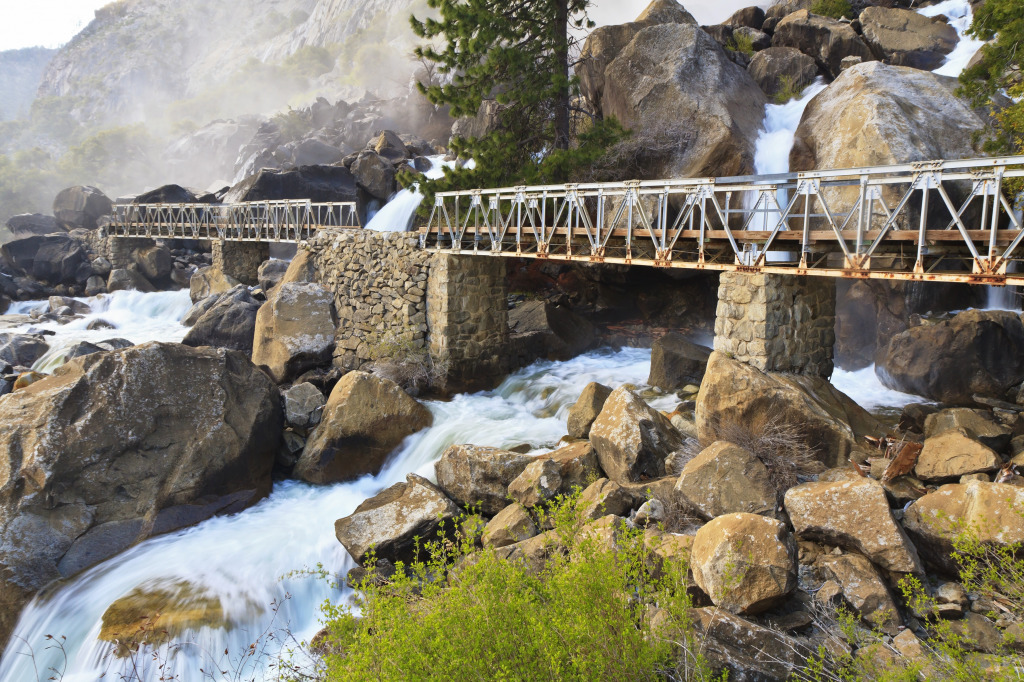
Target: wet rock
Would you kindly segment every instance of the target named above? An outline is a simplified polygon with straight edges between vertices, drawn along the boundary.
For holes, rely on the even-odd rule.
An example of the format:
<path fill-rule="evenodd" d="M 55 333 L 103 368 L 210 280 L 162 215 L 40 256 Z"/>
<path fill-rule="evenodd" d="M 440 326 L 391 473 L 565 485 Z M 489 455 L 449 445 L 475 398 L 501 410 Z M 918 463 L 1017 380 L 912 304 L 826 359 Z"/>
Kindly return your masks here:
<path fill-rule="evenodd" d="M 596 331 L 591 323 L 563 307 L 558 307 L 542 301 L 528 301 L 509 312 L 509 326 L 514 334 L 532 337 L 545 358 L 555 360 L 569 360 L 591 348 L 596 343 Z"/>
<path fill-rule="evenodd" d="M 65 364 L 49 376 L 0 400 L 0 454 L 0 489 L 4 501 L 0 517 L 0 638 L 6 639 L 25 600 L 53 579 L 71 576 L 122 551 L 145 538 L 187 527 L 220 513 L 237 512 L 257 502 L 270 491 L 272 466 L 281 434 L 281 416 L 276 387 L 241 353 L 153 343 L 116 353 L 96 353 Z"/>
<path fill-rule="evenodd" d="M 40 214 L 21 214 L 10 217 L 5 224 L 7 235 L 0 229 L 0 242 L 33 235 L 40 236 L 67 231 L 62 227 L 60 227 L 54 217 Z"/>
<path fill-rule="evenodd" d="M 306 429 L 314 427 L 320 423 L 327 402 L 320 390 L 309 382 L 297 384 L 283 393 L 283 403 L 286 423 L 293 428 Z"/>
<path fill-rule="evenodd" d="M 386 559 L 394 563 L 402 561 L 407 563 L 419 558 L 415 555 L 416 537 L 421 544 L 435 539 L 441 523 L 445 522 L 450 526 L 461 511 L 457 505 L 426 479 L 411 473 L 404 482 L 396 484 L 360 504 L 353 514 L 335 522 L 336 537 L 357 563 L 361 563 L 372 548 L 377 559 Z"/>
<path fill-rule="evenodd" d="M 944 19 L 925 17 L 913 11 L 903 9 L 879 7 L 867 7 L 859 17 L 864 38 L 877 58 L 891 64 L 931 71 L 942 65 L 946 57 L 958 45 L 959 37 L 954 28 Z"/>
<path fill-rule="evenodd" d="M 59 309 L 66 307 L 71 309 L 74 314 L 88 314 L 92 312 L 90 307 L 85 303 L 73 298 L 65 296 L 51 296 L 48 300 L 48 305 L 50 312 L 54 312 Z"/>
<path fill-rule="evenodd" d="M 892 515 L 885 492 L 880 483 L 869 478 L 836 482 L 807 483 L 791 489 L 785 494 L 785 509 L 798 536 L 852 549 L 862 553 L 882 568 L 899 573 L 922 573 L 922 568 L 916 549 Z"/>
<path fill-rule="evenodd" d="M 728 437 L 728 429 L 736 426 L 754 431 L 768 419 L 793 426 L 800 438 L 821 462 L 829 467 L 844 464 L 859 447 L 858 440 L 867 435 L 875 436 L 885 430 L 880 423 L 848 397 L 833 387 L 827 380 L 815 377 L 766 373 L 730 358 L 723 353 L 715 352 L 711 356 L 696 404 L 696 423 L 701 442 L 711 442 Z"/>
<path fill-rule="evenodd" d="M 287 261 L 276 259 L 270 259 L 261 264 L 258 271 L 259 286 L 267 294 L 282 281 L 291 263 Z"/>
<path fill-rule="evenodd" d="M 482 537 L 482 542 L 485 547 L 502 548 L 535 537 L 539 531 L 534 521 L 525 507 L 521 504 L 517 503 L 508 506 L 496 515 L 485 527 Z"/>
<path fill-rule="evenodd" d="M 532 457 L 496 448 L 468 445 L 454 445 L 447 448 L 436 464 L 435 469 L 438 487 L 461 506 L 476 510 L 487 516 L 493 516 L 506 507 L 508 502 L 508 488 L 533 461 Z"/>
<path fill-rule="evenodd" d="M 781 602 L 797 587 L 797 567 L 795 542 L 784 524 L 760 515 L 741 513 L 735 513 L 717 517 L 697 531 L 691 551 L 691 567 L 696 584 L 709 596 L 716 605 L 733 614 L 757 614 Z"/>
<path fill-rule="evenodd" d="M 623 517 L 627 516 L 636 506 L 636 499 L 632 492 L 613 481 L 603 478 L 594 482 L 581 493 L 578 505 L 582 518 L 596 520 L 608 515 Z"/>
<path fill-rule="evenodd" d="M 127 657 L 134 648 L 140 645 L 158 646 L 179 640 L 189 631 L 197 631 L 205 627 L 215 629 L 229 629 L 234 625 L 227 617 L 219 598 L 183 581 L 151 581 L 133 590 L 110 605 L 103 614 L 98 640 L 117 644 L 116 656 Z"/>
<path fill-rule="evenodd" d="M 783 90 L 801 91 L 815 81 L 821 71 L 813 58 L 792 47 L 772 47 L 755 53 L 747 70 L 767 96 L 773 99 Z"/>
<path fill-rule="evenodd" d="M 651 369 L 647 384 L 669 391 L 676 391 L 688 385 L 699 385 L 703 379 L 708 360 L 712 351 L 708 348 L 691 342 L 680 334 L 671 332 L 654 342 L 652 349 Z"/>
<path fill-rule="evenodd" d="M 904 514 L 903 525 L 927 561 L 945 571 L 955 574 L 957 567 L 952 560 L 953 540 L 959 532 L 958 523 L 976 530 L 979 542 L 1003 547 L 1024 541 L 1024 520 L 1018 512 L 1024 508 L 1024 489 L 1006 484 L 971 481 L 965 484 L 948 484 L 922 497 L 910 505 Z"/>
<path fill-rule="evenodd" d="M 357 157 L 351 166 L 351 170 L 359 186 L 372 196 L 386 202 L 396 190 L 396 175 L 394 166 L 391 162 L 372 151 L 362 151 Z"/>
<path fill-rule="evenodd" d="M 771 482 L 768 470 L 758 458 L 745 449 L 724 441 L 720 441 L 711 445 L 687 463 L 678 479 L 675 489 L 692 509 L 708 520 L 728 513 L 743 512 L 772 516 L 776 510 L 778 493 Z"/>
<path fill-rule="evenodd" d="M 157 289 L 144 277 L 136 271 L 131 269 L 116 269 L 111 272 L 107 281 L 107 290 L 112 293 L 118 291 L 132 290 L 147 293 L 152 293 Z"/>
<path fill-rule="evenodd" d="M 219 267 L 210 266 L 198 270 L 190 279 L 190 296 L 193 303 L 197 303 L 213 295 L 227 292 L 240 284 L 237 280 L 223 273 Z"/>
<path fill-rule="evenodd" d="M 823 556 L 815 564 L 825 579 L 835 581 L 840 587 L 845 600 L 871 627 L 880 629 L 890 635 L 895 635 L 902 624 L 898 609 L 882 577 L 871 561 L 862 556 L 854 554 L 846 554 L 839 556 Z"/>
<path fill-rule="evenodd" d="M 116 338 L 114 339 L 110 339 L 98 342 L 96 345 L 102 349 L 108 351 L 120 350 L 126 348 L 133 347 L 135 344 L 130 341 L 125 339 Z"/>
<path fill-rule="evenodd" d="M 70 347 L 67 351 L 64 360 L 69 361 L 79 357 L 83 357 L 89 355 L 105 351 L 105 349 L 97 345 L 87 342 L 79 342 Z"/>
<path fill-rule="evenodd" d="M 993 450 L 970 438 L 964 430 L 956 429 L 946 431 L 925 440 L 923 448 L 914 470 L 917 477 L 925 481 L 935 481 L 955 479 L 968 474 L 994 471 L 1002 466 L 1002 460 Z"/>
<path fill-rule="evenodd" d="M 562 489 L 562 481 L 559 464 L 552 459 L 540 458 L 530 463 L 516 479 L 509 484 L 508 491 L 511 498 L 527 508 L 532 508 L 542 504 L 554 498 Z"/>
<path fill-rule="evenodd" d="M 362 372 L 352 372 L 342 377 L 333 390 L 324 408 L 321 422 L 309 439 L 294 472 L 295 477 L 308 482 L 322 484 L 349 481 L 364 475 L 378 475 L 389 456 L 408 436 L 429 426 L 433 420 L 431 413 L 391 381 Z"/>
<path fill-rule="evenodd" d="M 691 610 L 695 628 L 700 635 L 700 646 L 709 664 L 716 673 L 726 672 L 729 680 L 772 681 L 788 679 L 805 664 L 807 658 L 812 652 L 798 640 L 772 629 L 765 628 L 718 608 L 706 607 Z"/>
<path fill-rule="evenodd" d="M 49 346 L 42 335 L 30 334 L 22 334 L 0 333 L 0 361 L 12 366 L 30 367 L 49 350 Z"/>
<path fill-rule="evenodd" d="M 141 274 L 153 283 L 163 282 L 170 276 L 173 262 L 170 250 L 165 246 L 154 246 L 139 250 L 134 253 L 134 260 Z"/>
<path fill-rule="evenodd" d="M 284 383 L 308 370 L 330 362 L 335 343 L 335 329 L 336 325 L 333 295 L 319 284 L 286 282 L 276 287 L 257 315 L 252 360 L 262 367 L 279 383 Z"/>
<path fill-rule="evenodd" d="M 98 228 L 100 218 L 113 214 L 113 202 L 97 188 L 88 186 L 74 186 L 61 191 L 54 200 L 53 207 L 54 216 L 59 225 L 69 231 L 76 229 L 94 230 Z"/>
<path fill-rule="evenodd" d="M 108 293 L 106 282 L 104 278 L 97 275 L 93 275 L 86 280 L 85 289 L 85 295 L 90 297 Z"/>
<path fill-rule="evenodd" d="M 1002 399 L 1010 388 L 1024 382 L 1024 325 L 1018 315 L 1004 311 L 968 310 L 937 324 L 914 327 L 893 337 L 884 353 L 880 355 L 876 372 L 887 387 L 918 394 L 940 402 L 964 405 L 972 404 L 974 394 Z M 934 352 L 935 348 L 943 348 L 941 355 Z"/>
<path fill-rule="evenodd" d="M 183 345 L 194 347 L 205 346 L 232 349 L 252 354 L 257 315 L 262 304 L 255 300 L 244 285 L 239 285 L 217 298 L 219 299 L 203 313 L 182 340 Z"/>
<path fill-rule="evenodd" d="M 746 71 L 732 61 L 714 39 L 698 27 L 688 23 L 669 23 L 642 28 L 606 68 L 602 92 L 587 93 L 591 101 L 600 100 L 605 117 L 616 116 L 623 125 L 637 132 L 632 144 L 644 160 L 642 164 L 648 177 L 698 177 L 752 173 L 755 138 L 763 120 L 766 101 L 761 90 Z M 687 121 L 685 127 L 673 124 L 680 121 Z"/>
<path fill-rule="evenodd" d="M 593 423 L 597 418 L 613 389 L 593 381 L 586 386 L 576 403 L 570 408 L 568 419 L 568 435 L 574 438 L 589 438 L 590 430 Z"/>
<path fill-rule="evenodd" d="M 14 271 L 52 285 L 67 284 L 75 284 L 88 278 L 89 271 L 86 252 L 78 241 L 66 234 L 53 234 L 44 236 L 28 236 L 6 242 L 0 248 L 3 260 Z"/>
<path fill-rule="evenodd" d="M 665 476 L 665 461 L 668 456 L 682 447 L 682 438 L 666 417 L 649 406 L 638 396 L 626 387 L 621 387 L 611 393 L 597 419 L 591 427 L 590 440 L 597 452 L 601 469 L 613 480 L 620 483 L 632 482 Z"/>
<path fill-rule="evenodd" d="M 773 37 L 773 46 L 795 48 L 812 57 L 834 78 L 841 73 L 840 65 L 843 58 L 856 55 L 866 61 L 872 60 L 874 57 L 869 47 L 850 25 L 828 17 L 812 14 L 807 10 L 800 10 L 787 16 L 776 26 Z"/>

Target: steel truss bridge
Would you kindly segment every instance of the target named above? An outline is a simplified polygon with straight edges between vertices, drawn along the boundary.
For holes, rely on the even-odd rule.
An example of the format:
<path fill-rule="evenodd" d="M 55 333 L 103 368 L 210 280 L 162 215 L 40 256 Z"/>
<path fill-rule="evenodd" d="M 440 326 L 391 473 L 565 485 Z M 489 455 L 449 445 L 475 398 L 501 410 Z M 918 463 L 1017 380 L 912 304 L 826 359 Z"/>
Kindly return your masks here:
<path fill-rule="evenodd" d="M 779 175 L 518 187 L 438 193 L 427 226 L 419 230 L 421 246 L 436 252 L 690 269 L 855 278 L 1024 285 L 1024 272 L 1017 274 L 1012 264 L 1024 257 L 1022 219 L 1013 202 L 1024 174 L 1023 156 L 805 172 Z"/>
<path fill-rule="evenodd" d="M 115 206 L 115 212 L 105 229 L 108 236 L 136 238 L 184 239 L 216 241 L 256 242 L 297 242 L 310 239 L 318 230 L 325 228 L 360 228 L 357 205 L 353 202 L 317 203 L 306 200 L 282 200 L 223 204 L 123 204 Z"/>

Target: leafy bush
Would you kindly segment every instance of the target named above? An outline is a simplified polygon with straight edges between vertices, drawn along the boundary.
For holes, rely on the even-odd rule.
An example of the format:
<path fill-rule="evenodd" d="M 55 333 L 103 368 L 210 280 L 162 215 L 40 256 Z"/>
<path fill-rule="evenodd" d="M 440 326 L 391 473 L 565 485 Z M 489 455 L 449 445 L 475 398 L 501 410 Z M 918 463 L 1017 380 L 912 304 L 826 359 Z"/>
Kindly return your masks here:
<path fill-rule="evenodd" d="M 452 540 L 427 543 L 430 560 L 402 567 L 388 583 L 369 577 L 361 586 L 357 601 L 361 618 L 344 607 L 328 606 L 328 679 L 334 682 L 362 680 L 620 680 L 710 679 L 711 675 L 699 654 L 692 658 L 682 678 L 674 665 L 678 645 L 697 651 L 689 636 L 686 566 L 681 563 L 666 563 L 659 577 L 652 574 L 642 532 L 621 530 L 615 551 L 582 529 L 575 496 L 560 500 L 552 514 L 556 527 L 547 563 L 537 572 L 525 561 L 503 559 L 495 550 L 476 551 L 473 537 L 456 534 Z"/>
<path fill-rule="evenodd" d="M 784 75 L 779 78 L 780 86 L 774 97 L 775 104 L 784 104 L 801 96 L 803 89 L 795 86 L 792 76 Z"/>
<path fill-rule="evenodd" d="M 750 57 L 751 57 L 756 53 L 753 44 L 753 40 L 750 36 L 736 33 L 734 33 L 729 43 L 729 48 L 737 52 L 740 52 Z"/>
<path fill-rule="evenodd" d="M 848 18 L 852 19 L 856 16 L 852 6 L 848 0 L 815 0 L 811 7 L 811 13 L 836 19 L 844 18 Z"/>

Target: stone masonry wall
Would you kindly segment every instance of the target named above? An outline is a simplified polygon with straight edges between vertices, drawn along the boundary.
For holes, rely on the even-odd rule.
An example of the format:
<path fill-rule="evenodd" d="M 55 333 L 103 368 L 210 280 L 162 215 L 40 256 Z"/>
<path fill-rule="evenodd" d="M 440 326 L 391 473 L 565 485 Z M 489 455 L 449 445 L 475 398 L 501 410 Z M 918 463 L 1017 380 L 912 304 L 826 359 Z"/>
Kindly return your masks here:
<path fill-rule="evenodd" d="M 336 339 L 335 364 L 346 369 L 357 369 L 370 360 L 374 347 L 384 342 L 406 345 L 410 348 L 426 348 L 428 327 L 426 294 L 430 254 L 419 249 L 417 237 L 411 234 L 352 230 L 324 230 L 303 247 L 311 251 L 315 280 L 334 294 L 338 323 Z"/>
<path fill-rule="evenodd" d="M 103 235 L 99 229 L 88 233 L 86 240 L 92 252 L 93 257 L 103 257 L 109 260 L 113 269 L 126 269 L 131 265 L 135 263 L 134 252 L 138 250 L 153 246 L 157 243 L 153 239 L 145 238 L 127 238 L 108 236 Z"/>
<path fill-rule="evenodd" d="M 492 386 L 495 380 L 505 375 L 512 367 L 508 312 L 508 287 L 504 260 L 496 258 L 436 254 L 433 258 L 428 290 L 428 318 L 430 350 L 435 357 L 445 358 L 449 361 L 448 389 L 454 391 L 475 390 Z"/>
<path fill-rule="evenodd" d="M 213 264 L 219 267 L 223 273 L 246 285 L 253 286 L 258 285 L 258 272 L 260 265 L 270 257 L 270 244 L 266 242 L 250 242 L 212 241 L 212 252 Z"/>
<path fill-rule="evenodd" d="M 722 273 L 720 281 L 714 345 L 715 350 L 724 352 L 763 371 L 782 372 L 830 377 L 833 370 L 833 349 L 835 341 L 835 282 L 828 278 L 736 273 Z"/>

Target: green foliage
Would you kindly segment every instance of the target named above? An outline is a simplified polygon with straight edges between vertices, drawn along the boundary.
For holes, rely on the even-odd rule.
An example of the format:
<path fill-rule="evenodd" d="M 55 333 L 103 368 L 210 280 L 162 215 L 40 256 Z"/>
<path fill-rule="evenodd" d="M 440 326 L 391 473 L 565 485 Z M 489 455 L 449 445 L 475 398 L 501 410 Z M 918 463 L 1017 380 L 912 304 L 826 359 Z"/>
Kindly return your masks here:
<path fill-rule="evenodd" d="M 734 33 L 729 43 L 728 47 L 734 51 L 739 52 L 751 57 L 756 53 L 753 44 L 753 38 L 747 35 Z"/>
<path fill-rule="evenodd" d="M 591 0 L 475 0 L 466 3 L 428 0 L 429 7 L 440 11 L 440 18 L 411 19 L 415 33 L 429 42 L 416 49 L 417 58 L 436 64 L 442 80 L 419 87 L 433 104 L 450 107 L 454 117 L 475 117 L 486 100 L 494 118 L 488 122 L 494 131 L 477 138 L 455 140 L 453 152 L 476 161 L 476 169 L 463 169 L 449 174 L 444 180 L 424 183 L 428 199 L 435 191 L 476 186 L 499 186 L 531 182 L 564 182 L 622 136 L 622 128 L 612 121 L 583 130 L 590 120 L 576 117 L 573 102 L 579 86 L 569 75 L 570 31 L 593 26 L 586 14 Z"/>
<path fill-rule="evenodd" d="M 621 529 L 615 551 L 583 529 L 577 495 L 561 499 L 546 514 L 556 525 L 548 551 L 551 557 L 540 571 L 525 561 L 503 559 L 495 550 L 477 550 L 474 535 L 455 532 L 447 540 L 425 543 L 430 559 L 402 567 L 390 582 L 383 583 L 371 576 L 361 585 L 357 600 L 361 618 L 342 606 L 326 605 L 325 612 L 329 636 L 328 679 L 334 682 L 359 680 L 660 680 L 674 665 L 678 645 L 688 645 L 696 652 L 690 632 L 685 564 L 668 562 L 656 576 L 651 571 L 642 531 Z M 710 679 L 710 674 L 698 653 L 684 679 Z M 651 623 L 655 604 L 661 611 L 656 627 Z"/>
<path fill-rule="evenodd" d="M 803 89 L 796 87 L 792 76 L 786 75 L 780 76 L 780 86 L 774 97 L 775 104 L 784 104 L 801 96 Z"/>
<path fill-rule="evenodd" d="M 983 46 L 980 60 L 961 74 L 959 94 L 968 97 L 976 107 L 989 105 L 1004 92 L 1014 99 L 1024 98 L 1024 56 L 1020 47 L 1024 41 L 1024 4 L 1017 0 L 989 0 L 976 10 L 970 33 L 976 38 L 990 42 Z M 986 152 L 992 154 L 1024 154 L 1024 101 L 1016 101 L 996 110 L 994 116 L 998 128 L 983 146 Z M 1012 193 L 1024 191 L 1024 183 L 1010 183 L 1007 189 Z"/>
<path fill-rule="evenodd" d="M 838 19 L 843 18 L 847 18 L 854 19 L 856 15 L 849 0 L 815 0 L 811 7 L 811 13 Z"/>

